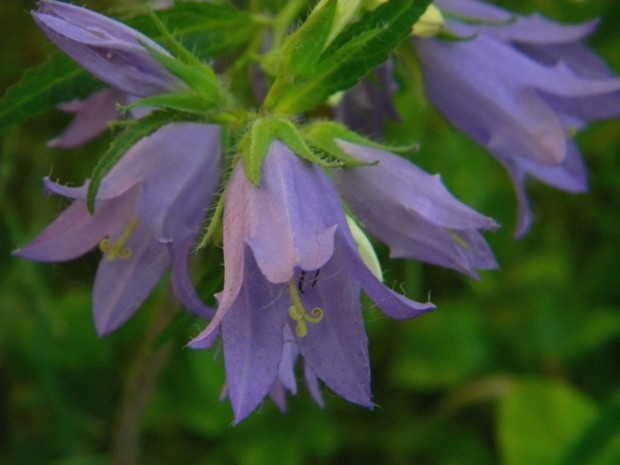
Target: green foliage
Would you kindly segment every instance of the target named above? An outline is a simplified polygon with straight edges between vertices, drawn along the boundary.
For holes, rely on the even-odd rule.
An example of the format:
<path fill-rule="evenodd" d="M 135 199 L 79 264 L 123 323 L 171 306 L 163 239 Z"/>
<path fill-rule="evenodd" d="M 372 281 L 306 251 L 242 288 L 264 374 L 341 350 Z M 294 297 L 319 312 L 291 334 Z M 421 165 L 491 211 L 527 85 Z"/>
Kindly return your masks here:
<path fill-rule="evenodd" d="M 314 63 L 316 47 L 309 55 L 311 59 L 307 61 L 296 57 L 297 53 L 307 52 L 306 47 L 287 50 L 280 57 L 280 62 L 302 63 L 297 66 L 304 74 L 296 74 L 294 66 L 290 73 L 285 66 L 278 66 L 280 72 L 265 102 L 265 107 L 279 113 L 290 115 L 305 112 L 326 101 L 332 94 L 352 87 L 373 68 L 386 61 L 390 53 L 402 40 L 410 35 L 412 26 L 430 3 L 430 0 L 392 0 L 366 13 L 356 22 L 339 34 L 324 52 L 314 67 L 309 66 Z M 303 43 L 311 43 L 312 38 L 322 47 L 325 41 L 323 28 L 307 28 L 308 38 L 303 39 Z M 326 6 L 321 13 L 329 21 L 329 10 Z"/>
<path fill-rule="evenodd" d="M 0 129 L 22 123 L 32 117 L 49 110 L 60 104 L 74 99 L 84 98 L 96 91 L 105 88 L 106 85 L 89 74 L 64 54 L 56 53 L 47 62 L 40 66 L 27 72 L 19 83 L 8 89 L 0 101 Z"/>
<path fill-rule="evenodd" d="M 163 23 L 168 30 L 173 32 L 175 36 L 181 38 L 187 48 L 204 58 L 217 58 L 235 51 L 251 39 L 264 25 L 264 21 L 236 8 L 225 2 L 212 2 L 196 3 L 189 1 L 178 2 L 171 8 L 157 12 L 157 16 Z M 148 15 L 144 15 L 127 20 L 127 24 L 148 36 L 157 39 L 162 39 L 161 32 Z"/>
<path fill-rule="evenodd" d="M 73 152 L 46 149 L 45 142 L 63 130 L 70 118 L 38 118 L 0 134 L 0 465 L 110 465 L 110 449 L 127 378 L 144 352 L 172 348 L 151 400 L 143 426 L 141 464 L 333 465 L 337 464 L 512 465 L 615 465 L 620 462 L 619 368 L 617 355 L 620 348 L 620 242 L 617 235 L 620 206 L 620 121 L 596 123 L 577 138 L 590 171 L 590 194 L 571 196 L 534 182 L 528 186 L 536 217 L 531 233 L 518 243 L 512 239 L 516 202 L 507 176 L 490 156 L 448 124 L 420 98 L 420 87 L 399 67 L 399 95 L 396 103 L 404 121 L 389 123 L 384 143 L 393 146 L 421 146 L 410 158 L 429 172 L 439 172 L 454 195 L 505 226 L 498 233 L 486 234 L 502 269 L 483 273 L 481 282 L 473 282 L 451 271 L 411 262 L 389 260 L 387 247 L 375 243 L 388 286 L 422 301 L 429 294 L 439 309 L 411 322 L 392 322 L 367 302 L 365 316 L 370 343 L 374 409 L 370 411 L 347 403 L 323 387 L 327 407 L 322 411 L 310 399 L 298 371 L 299 395 L 289 397 L 288 413 L 282 415 L 270 398 L 243 423 L 233 429 L 230 403 L 218 400 L 225 382 L 222 348 L 198 352 L 183 348 L 206 324 L 182 315 L 145 349 L 144 342 L 155 317 L 173 302 L 166 281 L 123 329 L 99 340 L 91 323 L 91 290 L 100 254 L 96 251 L 76 261 L 51 265 L 32 263 L 9 256 L 12 250 L 27 243 L 67 206 L 67 202 L 42 196 L 40 178 L 51 173 L 63 183 L 80 184 L 111 140 L 107 136 Z M 157 15 L 187 48 L 205 59 L 242 48 L 265 23 L 221 3 L 182 3 Z M 85 97 L 103 86 L 61 56 L 23 80 L 31 88 L 0 103 L 2 125 L 24 121 L 37 113 L 35 106 L 48 109 L 75 96 Z M 495 3 L 524 12 L 538 11 L 567 23 L 601 15 L 603 24 L 591 42 L 616 71 L 620 71 L 620 38 L 615 20 L 620 12 L 618 1 L 505 0 Z M 40 50 L 34 26 L 19 2 L 7 2 L 0 11 L 4 41 L 0 42 L 0 82 L 43 56 L 51 47 Z M 203 299 L 222 289 L 222 282 L 205 271 L 222 263 L 220 246 L 213 240 L 193 258 Z M 141 131 L 146 135 L 173 118 L 173 112 L 161 112 L 121 133 L 99 169 L 108 170 Z M 332 122 L 301 129 L 303 143 L 337 158 L 333 137 L 348 139 Z M 150 17 L 132 19 L 147 33 L 160 37 Z M 271 14 L 289 1 L 252 2 Z"/>
<path fill-rule="evenodd" d="M 240 141 L 239 150 L 244 166 L 244 170 L 247 177 L 254 185 L 260 186 L 261 166 L 268 152 L 269 147 L 274 139 L 278 139 L 286 145 L 295 153 L 299 156 L 317 164 L 328 167 L 338 166 L 338 164 L 330 163 L 322 159 L 313 153 L 304 140 L 302 136 L 291 122 L 277 117 L 270 117 L 266 118 L 260 118 L 254 121 L 248 134 Z"/>

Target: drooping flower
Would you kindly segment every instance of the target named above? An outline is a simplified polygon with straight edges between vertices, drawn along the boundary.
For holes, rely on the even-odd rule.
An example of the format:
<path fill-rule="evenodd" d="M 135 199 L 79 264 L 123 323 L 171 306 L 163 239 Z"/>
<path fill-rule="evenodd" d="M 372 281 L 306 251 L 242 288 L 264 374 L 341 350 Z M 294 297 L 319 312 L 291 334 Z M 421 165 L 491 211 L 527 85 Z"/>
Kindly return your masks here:
<path fill-rule="evenodd" d="M 97 195 L 94 216 L 89 214 L 85 200 L 88 184 L 78 188 L 62 186 L 45 178 L 44 183 L 48 192 L 73 199 L 73 204 L 53 222 L 30 244 L 14 252 L 18 256 L 36 261 L 51 262 L 73 260 L 99 245 L 104 254 L 98 269 L 93 292 L 93 312 L 96 329 L 100 335 L 106 335 L 125 323 L 149 295 L 166 270 L 171 266 L 173 270 L 173 286 L 178 297 L 188 308 L 197 309 L 195 302 L 198 298 L 189 279 L 187 267 L 188 254 L 218 185 L 222 165 L 219 130 L 218 126 L 193 123 L 171 123 L 135 144 L 103 179 Z M 213 315 L 204 305 L 196 311 L 207 319 Z"/>
<path fill-rule="evenodd" d="M 350 231 L 338 196 L 328 177 L 320 167 L 299 158 L 284 144 L 274 140 L 263 163 L 260 188 L 255 187 L 245 176 L 241 163 L 236 166 L 228 187 L 224 215 L 224 251 L 225 273 L 224 290 L 218 295 L 219 307 L 213 322 L 189 345 L 194 348 L 209 348 L 221 328 L 230 398 L 237 423 L 253 411 L 282 377 L 279 371 L 290 333 L 310 372 L 310 386 L 314 375 L 323 380 L 330 389 L 351 402 L 371 407 L 369 359 L 360 301 L 361 288 L 387 316 L 399 319 L 412 318 L 434 308 L 432 304 L 416 303 L 384 286 L 361 259 Z"/>
<path fill-rule="evenodd" d="M 114 89 L 106 89 L 95 93 L 84 100 L 74 100 L 58 106 L 61 111 L 77 114 L 74 119 L 61 135 L 48 142 L 48 146 L 54 148 L 72 148 L 77 147 L 93 139 L 103 133 L 108 127 L 108 123 L 121 118 L 121 112 L 118 108 L 118 104 L 127 105 L 127 94 Z"/>
<path fill-rule="evenodd" d="M 168 52 L 146 36 L 121 23 L 87 9 L 61 2 L 50 0 L 42 0 L 38 2 L 39 10 L 32 13 L 33 19 L 39 27 L 60 49 L 93 75 L 114 88 L 136 97 L 147 97 L 170 92 L 188 90 L 188 86 L 164 67 L 142 44 L 146 45 L 160 53 L 169 56 Z"/>
<path fill-rule="evenodd" d="M 393 77 L 393 61 L 389 61 L 375 69 L 372 74 L 362 79 L 358 85 L 343 95 L 342 99 L 334 109 L 334 115 L 336 120 L 344 122 L 349 129 L 369 135 L 378 136 L 383 135 L 385 122 L 388 118 L 397 121 L 401 120 L 393 101 L 393 96 L 399 88 Z"/>
<path fill-rule="evenodd" d="M 586 172 L 577 147 L 572 138 L 589 121 L 620 116 L 620 80 L 614 78 L 604 63 L 581 42 L 596 29 L 596 21 L 577 25 L 564 25 L 535 15 L 521 16 L 476 0 L 436 0 L 435 4 L 446 14 L 446 31 L 462 40 L 444 40 L 440 38 L 415 38 L 414 43 L 420 60 L 426 96 L 446 118 L 494 155 L 506 168 L 513 180 L 519 203 L 519 218 L 516 234 L 519 238 L 528 231 L 532 219 L 523 182 L 529 174 L 550 185 L 571 192 L 587 191 Z"/>
<path fill-rule="evenodd" d="M 40 0 L 38 11 L 32 13 L 34 21 L 56 45 L 85 69 L 112 87 L 96 93 L 81 101 L 76 100 L 62 104 L 58 108 L 63 111 L 76 113 L 74 120 L 62 134 L 49 142 L 51 148 L 71 148 L 79 146 L 102 134 L 107 128 L 107 124 L 122 117 L 118 105 L 129 105 L 140 98 L 189 89 L 182 81 L 167 70 L 142 44 L 147 45 L 165 55 L 169 53 L 143 34 L 121 23 L 87 9 L 53 0 Z M 145 109 L 131 109 L 130 115 L 139 117 L 145 113 Z"/>
<path fill-rule="evenodd" d="M 492 252 L 478 231 L 498 229 L 498 225 L 491 219 L 476 212 L 453 197 L 443 185 L 438 175 L 431 175 L 399 156 L 377 149 L 339 140 L 338 144 L 346 152 L 359 161 L 377 164 L 333 171 L 335 184 L 343 198 L 356 216 L 372 235 L 390 246 L 392 258 L 408 258 L 454 269 L 474 278 L 479 278 L 474 270 L 479 269 L 485 270 L 498 268 Z"/>

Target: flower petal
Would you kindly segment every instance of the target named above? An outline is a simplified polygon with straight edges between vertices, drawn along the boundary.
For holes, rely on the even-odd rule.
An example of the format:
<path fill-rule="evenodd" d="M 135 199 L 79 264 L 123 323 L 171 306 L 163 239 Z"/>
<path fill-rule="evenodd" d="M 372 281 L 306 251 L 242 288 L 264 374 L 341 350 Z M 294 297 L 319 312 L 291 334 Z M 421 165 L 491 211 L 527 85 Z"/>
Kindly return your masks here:
<path fill-rule="evenodd" d="M 307 323 L 307 335 L 297 338 L 297 344 L 306 362 L 315 374 L 333 391 L 348 401 L 372 408 L 370 384 L 370 370 L 368 354 L 368 344 L 363 321 L 360 300 L 360 285 L 350 277 L 346 260 L 347 256 L 346 251 L 338 248 L 329 262 L 322 268 L 314 286 L 307 286 L 301 300 L 309 313 L 314 308 L 320 308 L 323 312 L 323 319 L 317 323 Z"/>
<path fill-rule="evenodd" d="M 283 332 L 287 316 L 288 304 L 284 286 L 271 285 L 260 272 L 250 250 L 246 247 L 245 278 L 239 294 L 222 321 L 225 365 L 229 387 L 229 395 L 237 424 L 246 417 L 260 404 L 271 388 L 277 376 L 282 357 L 283 339 Z"/>
<path fill-rule="evenodd" d="M 27 259 L 44 262 L 51 262 L 72 260 L 86 253 L 97 246 L 104 237 L 123 229 L 129 222 L 132 216 L 137 192 L 134 190 L 123 196 L 100 202 L 96 214 L 92 217 L 88 212 L 85 201 L 77 200 L 53 222 L 32 242 L 24 248 L 16 250 L 13 254 Z"/>
<path fill-rule="evenodd" d="M 33 19 L 42 31 L 65 53 L 98 78 L 115 88 L 136 96 L 145 97 L 169 92 L 186 90 L 187 86 L 179 79 L 171 73 L 153 56 L 142 46 L 141 42 L 146 44 L 162 53 L 168 53 L 147 37 L 123 24 L 86 9 L 60 2 L 44 0 L 38 3 L 40 11 L 32 13 Z"/>
<path fill-rule="evenodd" d="M 76 113 L 76 117 L 60 136 L 48 142 L 48 146 L 52 148 L 73 148 L 82 145 L 98 136 L 108 129 L 108 123 L 120 118 L 121 113 L 116 106 L 120 103 L 125 103 L 126 94 L 114 89 L 106 89 L 92 95 L 83 101 L 75 101 L 59 106 L 60 110 Z"/>
<path fill-rule="evenodd" d="M 249 226 L 249 234 L 246 241 L 251 247 L 259 267 L 268 280 L 273 283 L 281 283 L 289 281 L 293 276 L 295 266 L 305 270 L 315 270 L 324 265 L 333 254 L 333 237 L 337 220 L 333 215 L 331 195 L 337 196 L 327 176 L 320 167 L 299 158 L 287 146 L 276 140 L 272 142 L 262 167 L 261 185 L 258 189 L 243 177 L 241 188 L 246 192 L 247 203 L 243 205 Z"/>
<path fill-rule="evenodd" d="M 131 250 L 131 256 L 126 259 L 118 257 L 112 260 L 108 260 L 107 255 L 102 259 L 98 269 L 93 292 L 93 314 L 96 328 L 99 335 L 104 336 L 114 331 L 126 322 L 140 306 L 149 295 L 157 284 L 170 264 L 171 259 L 166 246 L 155 240 L 143 226 L 139 224 L 124 245 Z M 111 237 L 112 242 L 117 239 L 119 234 Z"/>

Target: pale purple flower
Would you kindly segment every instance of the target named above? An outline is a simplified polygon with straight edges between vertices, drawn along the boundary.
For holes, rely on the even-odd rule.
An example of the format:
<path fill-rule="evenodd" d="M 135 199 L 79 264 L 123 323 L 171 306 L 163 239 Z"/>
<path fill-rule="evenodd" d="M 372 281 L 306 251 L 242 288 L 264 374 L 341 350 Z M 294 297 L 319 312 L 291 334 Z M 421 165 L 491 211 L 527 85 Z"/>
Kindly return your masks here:
<path fill-rule="evenodd" d="M 74 119 L 61 135 L 48 142 L 48 146 L 54 148 L 75 148 L 89 141 L 103 133 L 108 127 L 108 123 L 122 117 L 118 105 L 127 105 L 127 94 L 114 89 L 107 89 L 95 93 L 84 100 L 74 100 L 58 106 L 59 110 L 76 114 Z"/>
<path fill-rule="evenodd" d="M 392 258 L 408 258 L 454 269 L 478 280 L 476 269 L 488 270 L 498 268 L 491 249 L 478 231 L 498 229 L 498 225 L 491 219 L 476 212 L 453 197 L 443 185 L 439 176 L 430 175 L 403 158 L 387 152 L 341 140 L 337 140 L 338 145 L 356 160 L 377 164 L 333 171 L 334 182 L 340 193 L 357 218 L 373 236 L 390 246 Z"/>
<path fill-rule="evenodd" d="M 414 42 L 421 64 L 426 95 L 433 104 L 455 125 L 492 153 L 506 168 L 513 180 L 519 201 L 519 218 L 516 235 L 521 236 L 527 232 L 532 219 L 524 188 L 525 177 L 529 174 L 550 185 L 571 192 L 587 191 L 586 172 L 578 150 L 572 138 L 588 121 L 615 117 L 620 114 L 620 80 L 614 78 L 604 63 L 581 42 L 596 29 L 596 21 L 577 25 L 564 25 L 535 15 L 521 16 L 475 0 L 436 0 L 436 4 L 446 15 L 446 30 L 462 40 L 444 40 L 440 38 L 415 38 Z"/>
<path fill-rule="evenodd" d="M 142 44 L 145 44 L 162 54 L 169 55 L 163 48 L 144 35 L 121 23 L 84 8 L 69 4 L 50 0 L 42 0 L 38 2 L 39 10 L 32 13 L 34 20 L 41 30 L 64 52 L 93 75 L 116 89 L 138 97 L 147 97 L 164 93 L 189 90 L 187 85 L 165 68 Z"/>
<path fill-rule="evenodd" d="M 236 166 L 227 190 L 224 217 L 224 255 L 225 273 L 224 290 L 218 295 L 219 307 L 213 322 L 189 345 L 194 348 L 210 348 L 221 326 L 230 399 L 237 423 L 251 413 L 279 382 L 285 385 L 292 372 L 288 365 L 282 374 L 282 362 L 287 345 L 293 343 L 297 346 L 307 366 L 311 393 L 317 377 L 336 393 L 351 402 L 371 407 L 370 374 L 367 343 L 360 301 L 360 289 L 364 291 L 387 316 L 399 319 L 412 318 L 434 308 L 432 304 L 414 302 L 392 291 L 379 281 L 361 259 L 350 231 L 338 196 L 328 177 L 320 167 L 299 158 L 284 143 L 273 141 L 263 165 L 260 187 L 256 187 L 246 178 L 241 162 Z"/>
<path fill-rule="evenodd" d="M 171 266 L 174 289 L 180 301 L 206 318 L 213 316 L 209 309 L 203 305 L 199 309 L 196 304 L 199 299 L 192 286 L 187 269 L 188 255 L 218 185 L 222 166 L 219 130 L 218 126 L 193 123 L 171 123 L 135 144 L 103 179 L 97 195 L 94 216 L 89 214 L 85 200 L 88 184 L 77 188 L 62 186 L 45 178 L 44 182 L 47 192 L 73 199 L 73 203 L 30 244 L 13 253 L 21 257 L 42 262 L 68 261 L 81 256 L 99 244 L 104 253 L 97 272 L 93 294 L 93 312 L 96 329 L 100 335 L 108 334 L 126 322 L 151 292 L 166 270 Z"/>
<path fill-rule="evenodd" d="M 374 69 L 370 75 L 363 78 L 357 86 L 345 93 L 341 101 L 334 110 L 335 119 L 344 122 L 349 129 L 370 135 L 379 136 L 383 134 L 385 122 L 387 118 L 400 122 L 401 118 L 394 104 L 394 95 L 399 88 L 393 77 L 393 62 L 390 60 L 384 64 Z"/>

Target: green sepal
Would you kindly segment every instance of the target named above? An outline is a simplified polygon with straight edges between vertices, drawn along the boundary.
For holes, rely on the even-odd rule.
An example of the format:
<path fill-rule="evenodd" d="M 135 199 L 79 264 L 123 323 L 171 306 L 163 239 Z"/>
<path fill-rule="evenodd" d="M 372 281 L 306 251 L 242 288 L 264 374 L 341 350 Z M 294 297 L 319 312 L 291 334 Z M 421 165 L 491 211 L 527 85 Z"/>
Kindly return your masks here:
<path fill-rule="evenodd" d="M 330 121 L 320 121 L 308 125 L 302 128 L 302 133 L 304 137 L 310 144 L 323 150 L 342 162 L 344 168 L 350 168 L 358 166 L 365 166 L 377 164 L 375 162 L 369 163 L 360 161 L 351 156 L 339 147 L 335 139 L 339 139 L 361 145 L 389 152 L 404 154 L 410 153 L 416 151 L 418 147 L 416 143 L 408 146 L 391 146 L 375 142 L 350 130 L 345 125 Z"/>
<path fill-rule="evenodd" d="M 158 95 L 142 99 L 130 105 L 119 107 L 123 110 L 129 110 L 133 108 L 146 107 L 157 107 L 192 113 L 203 114 L 206 112 L 216 109 L 215 103 L 209 98 L 199 94 L 189 93 L 175 93 Z"/>
<path fill-rule="evenodd" d="M 0 129 L 21 123 L 36 115 L 54 108 L 58 105 L 74 99 L 82 99 L 108 86 L 92 76 L 67 56 L 61 53 L 56 53 L 50 57 L 48 61 L 37 67 L 27 71 L 19 82 L 9 88 L 0 101 Z"/>
<path fill-rule="evenodd" d="M 306 78 L 311 76 L 316 65 L 325 47 L 331 30 L 337 7 L 338 0 L 327 0 L 327 2 L 315 9 L 299 29 L 298 29 L 284 41 L 280 54 L 280 73 L 285 76 L 290 75 Z"/>
<path fill-rule="evenodd" d="M 152 134 L 165 125 L 180 119 L 178 114 L 170 113 L 162 111 L 157 111 L 143 118 L 131 122 L 125 125 L 125 129 L 114 139 L 106 153 L 103 155 L 94 169 L 88 189 L 86 198 L 88 210 L 93 215 L 95 208 L 96 196 L 102 180 L 116 164 L 125 153 L 128 150 L 141 139 Z"/>
<path fill-rule="evenodd" d="M 223 212 L 226 198 L 227 190 L 229 183 L 227 182 L 223 191 L 219 197 L 213 214 L 209 220 L 209 225 L 208 223 L 207 229 L 198 247 L 200 249 L 205 248 L 215 235 L 219 231 L 222 224 L 223 218 Z"/>
<path fill-rule="evenodd" d="M 364 14 L 361 19 L 340 33 L 323 53 L 310 78 L 305 80 L 286 81 L 274 86 L 264 106 L 278 114 L 296 114 L 310 110 L 317 105 L 326 101 L 332 94 L 352 87 L 373 68 L 386 61 L 393 50 L 404 39 L 410 36 L 412 27 L 431 2 L 430 0 L 392 0 Z"/>
<path fill-rule="evenodd" d="M 166 28 L 154 12 L 150 9 L 149 16 L 157 28 L 167 49 L 179 60 L 189 65 L 198 66 L 202 65 L 201 61 L 190 52 L 178 41 L 174 37 Z M 215 73 L 213 73 L 213 77 L 215 80 Z"/>
<path fill-rule="evenodd" d="M 209 98 L 218 105 L 223 105 L 225 98 L 223 94 L 223 90 L 219 84 L 217 77 L 209 67 L 203 64 L 188 64 L 169 56 L 162 54 L 146 44 L 141 44 L 169 71 L 173 74 L 178 77 L 194 90 L 203 96 Z"/>
<path fill-rule="evenodd" d="M 293 123 L 287 120 L 275 117 L 266 117 L 255 120 L 248 134 L 243 137 L 239 144 L 239 149 L 246 176 L 256 187 L 260 185 L 261 166 L 267 154 L 272 141 L 278 139 L 290 148 L 297 155 L 313 163 L 326 167 L 334 167 L 341 166 L 341 164 L 327 161 L 316 155 L 307 144 Z"/>
<path fill-rule="evenodd" d="M 173 7 L 156 12 L 158 17 L 177 37 L 181 37 L 188 48 L 204 57 L 217 58 L 233 52 L 250 40 L 259 30 L 265 26 L 265 19 L 258 16 L 254 16 L 223 2 L 218 3 L 210 2 L 198 3 L 185 1 L 176 3 Z M 130 19 L 125 23 L 146 35 L 156 40 L 162 39 L 159 31 L 148 15 L 141 15 Z"/>

